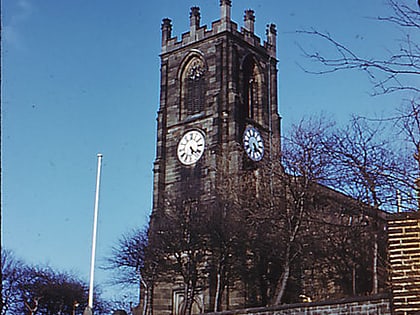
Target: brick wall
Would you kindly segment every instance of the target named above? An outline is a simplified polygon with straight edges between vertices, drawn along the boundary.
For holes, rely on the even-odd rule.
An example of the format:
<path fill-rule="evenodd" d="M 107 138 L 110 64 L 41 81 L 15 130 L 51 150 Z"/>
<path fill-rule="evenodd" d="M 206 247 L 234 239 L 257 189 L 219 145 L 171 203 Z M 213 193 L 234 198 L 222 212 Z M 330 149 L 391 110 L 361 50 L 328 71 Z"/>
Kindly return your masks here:
<path fill-rule="evenodd" d="M 331 301 L 308 303 L 294 304 L 265 308 L 257 308 L 211 313 L 213 315 L 293 315 L 322 315 L 326 314 L 335 315 L 346 315 L 350 314 L 355 315 L 392 315 L 390 299 L 388 295 L 376 295 L 374 296 L 360 297 Z"/>
<path fill-rule="evenodd" d="M 391 282 L 392 286 L 394 311 L 396 315 L 420 314 L 420 213 L 400 213 L 392 215 L 388 221 L 389 249 L 389 257 L 391 272 Z"/>

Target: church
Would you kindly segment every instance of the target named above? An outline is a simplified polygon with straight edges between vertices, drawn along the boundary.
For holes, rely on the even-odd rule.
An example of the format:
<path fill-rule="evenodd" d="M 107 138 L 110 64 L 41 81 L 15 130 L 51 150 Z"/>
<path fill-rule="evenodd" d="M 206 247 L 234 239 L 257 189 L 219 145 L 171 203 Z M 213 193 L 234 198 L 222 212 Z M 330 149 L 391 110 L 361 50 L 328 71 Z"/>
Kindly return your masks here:
<path fill-rule="evenodd" d="M 313 185 L 286 173 L 281 164 L 281 119 L 278 111 L 276 41 L 277 32 L 274 24 L 267 25 L 266 38 L 262 41 L 254 32 L 255 15 L 252 9 L 245 10 L 243 26 L 238 26 L 231 18 L 231 0 L 220 0 L 220 19 L 213 22 L 210 29 L 200 23 L 200 8 L 192 7 L 190 13 L 190 29 L 179 39 L 172 34 L 172 20 L 164 18 L 161 27 L 160 104 L 158 109 L 156 155 L 154 166 L 153 208 L 149 228 L 149 252 L 142 273 L 144 284 L 142 309 L 148 314 L 163 315 L 192 314 L 293 303 L 308 302 L 384 291 L 386 287 L 385 246 L 385 213 L 359 204 L 347 196 L 321 185 Z"/>

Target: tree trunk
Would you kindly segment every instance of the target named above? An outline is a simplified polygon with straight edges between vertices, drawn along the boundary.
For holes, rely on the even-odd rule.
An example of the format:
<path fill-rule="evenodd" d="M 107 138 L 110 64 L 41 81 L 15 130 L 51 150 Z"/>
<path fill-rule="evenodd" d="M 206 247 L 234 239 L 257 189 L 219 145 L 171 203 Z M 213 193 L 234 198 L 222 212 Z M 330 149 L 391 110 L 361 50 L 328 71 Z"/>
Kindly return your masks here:
<path fill-rule="evenodd" d="M 373 263 L 373 294 L 377 294 L 378 292 L 378 267 L 377 269 L 378 261 L 378 244 L 377 235 L 375 232 L 374 239 L 374 244 Z"/>
<path fill-rule="evenodd" d="M 285 291 L 290 274 L 290 244 L 288 244 L 286 250 L 285 257 L 284 270 L 277 284 L 276 291 L 276 293 L 274 305 L 280 305 Z"/>
<path fill-rule="evenodd" d="M 147 315 L 148 314 L 149 296 L 149 289 L 147 283 L 142 279 L 140 279 L 140 287 L 142 283 L 144 287 L 143 305 L 143 315 Z M 139 302 L 139 306 L 141 303 L 141 290 L 139 296 L 140 301 Z"/>
<path fill-rule="evenodd" d="M 217 278 L 216 289 L 214 305 L 214 312 L 217 312 L 219 307 L 219 303 L 221 291 L 221 279 L 220 268 L 217 274 Z"/>
<path fill-rule="evenodd" d="M 284 294 L 289 276 L 290 274 L 290 266 L 288 262 L 285 265 L 285 269 L 283 273 L 279 282 L 278 290 L 275 290 L 278 292 L 275 301 L 275 305 L 280 305 L 281 303 L 282 298 Z"/>
<path fill-rule="evenodd" d="M 357 264 L 353 263 L 352 268 L 352 292 L 355 297 L 356 294 L 356 265 Z"/>
<path fill-rule="evenodd" d="M 153 304 L 154 292 L 154 282 L 151 282 L 149 286 L 148 296 L 147 301 L 146 314 L 144 315 L 152 315 L 153 313 L 153 308 L 154 302 Z"/>
<path fill-rule="evenodd" d="M 182 310 L 182 314 L 187 315 L 191 315 L 192 311 L 193 302 L 194 298 L 194 294 L 192 288 L 191 290 L 191 285 L 187 285 L 187 287 L 185 291 L 185 298 L 184 309 Z"/>

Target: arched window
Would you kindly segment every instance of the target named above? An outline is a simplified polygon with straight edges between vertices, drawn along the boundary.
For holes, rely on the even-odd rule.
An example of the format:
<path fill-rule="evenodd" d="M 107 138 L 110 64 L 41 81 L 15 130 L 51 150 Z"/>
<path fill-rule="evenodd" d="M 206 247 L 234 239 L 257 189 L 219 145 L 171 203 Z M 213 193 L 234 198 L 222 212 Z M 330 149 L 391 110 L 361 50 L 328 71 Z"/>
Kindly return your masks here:
<path fill-rule="evenodd" d="M 243 114 L 245 118 L 249 118 L 257 121 L 261 120 L 262 94 L 261 96 L 262 77 L 257 65 L 253 57 L 249 55 L 244 61 L 242 66 L 243 76 L 243 90 L 242 94 L 243 106 Z"/>
<path fill-rule="evenodd" d="M 188 63 L 185 69 L 183 76 L 183 92 L 184 104 L 186 111 L 187 115 L 191 115 L 200 112 L 204 110 L 205 98 L 205 89 L 204 82 L 205 68 L 204 64 L 201 59 L 194 57 Z"/>

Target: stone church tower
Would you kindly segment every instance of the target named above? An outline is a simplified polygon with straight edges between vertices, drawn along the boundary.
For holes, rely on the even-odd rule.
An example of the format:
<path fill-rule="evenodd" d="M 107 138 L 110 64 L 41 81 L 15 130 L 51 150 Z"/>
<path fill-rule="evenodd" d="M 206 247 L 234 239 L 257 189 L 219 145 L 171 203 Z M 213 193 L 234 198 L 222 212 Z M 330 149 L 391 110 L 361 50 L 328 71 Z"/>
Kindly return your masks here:
<path fill-rule="evenodd" d="M 255 13 L 251 10 L 245 11 L 244 25 L 239 32 L 237 24 L 230 20 L 231 0 L 222 0 L 220 4 L 221 14 L 220 20 L 213 22 L 211 31 L 200 25 L 200 12 L 198 7 L 191 8 L 190 17 L 190 31 L 183 34 L 181 41 L 171 35 L 171 20 L 164 19 L 162 25 L 161 80 L 160 89 L 160 107 L 158 113 L 157 148 L 156 159 L 154 163 L 154 178 L 153 213 L 162 208 L 163 199 L 171 194 L 176 198 L 185 198 L 198 191 L 200 196 L 211 197 L 218 178 L 235 174 L 245 168 L 256 169 L 260 161 L 272 159 L 280 151 L 280 121 L 277 109 L 276 29 L 272 23 L 267 30 L 267 39 L 262 45 L 259 37 L 254 34 Z M 227 170 L 230 174 L 216 174 L 220 160 L 228 155 L 232 166 Z"/>
<path fill-rule="evenodd" d="M 183 34 L 181 39 L 172 36 L 172 25 L 170 19 L 163 19 L 161 60 L 160 103 L 158 114 L 156 159 L 154 163 L 154 189 L 150 233 L 158 233 L 156 228 L 160 214 L 168 210 L 168 204 L 186 204 L 197 201 L 201 207 L 212 202 L 227 179 L 240 183 L 248 173 L 254 179 L 254 183 L 264 180 L 259 172 L 260 165 L 267 165 L 279 157 L 280 145 L 280 118 L 278 113 L 277 82 L 276 37 L 275 24 L 268 25 L 266 39 L 263 43 L 254 33 L 255 11 L 245 10 L 244 25 L 238 29 L 237 24 L 231 20 L 231 0 L 220 0 L 220 19 L 212 23 L 211 30 L 200 24 L 200 11 L 197 6 L 190 9 L 190 31 Z M 168 283 L 155 286 L 154 290 L 153 307 L 153 314 L 179 314 L 179 308 L 183 298 L 175 283 Z M 205 291 L 197 305 L 200 311 L 210 310 Z M 230 305 L 241 305 L 240 297 L 235 300 L 232 294 Z"/>

